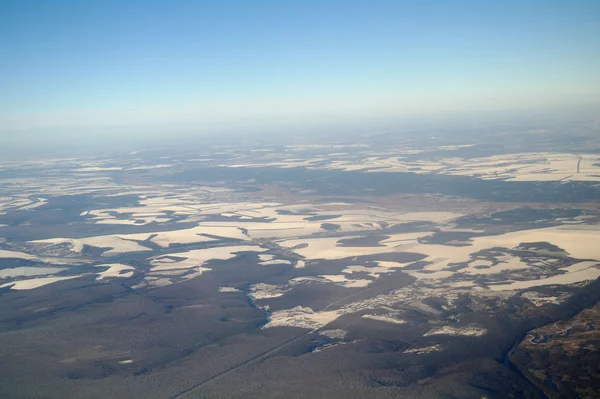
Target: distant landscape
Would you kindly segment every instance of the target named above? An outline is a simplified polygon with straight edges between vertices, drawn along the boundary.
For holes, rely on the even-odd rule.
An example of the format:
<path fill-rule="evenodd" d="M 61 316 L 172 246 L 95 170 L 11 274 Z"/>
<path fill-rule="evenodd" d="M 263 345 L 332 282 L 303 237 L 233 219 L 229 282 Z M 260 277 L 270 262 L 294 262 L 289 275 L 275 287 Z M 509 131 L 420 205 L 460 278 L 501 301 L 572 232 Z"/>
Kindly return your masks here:
<path fill-rule="evenodd" d="M 574 147 L 547 145 L 553 131 L 544 134 L 545 151 L 537 151 L 539 135 L 525 133 L 530 151 L 520 152 L 520 146 L 496 148 L 493 138 L 467 135 L 456 140 L 409 140 L 390 134 L 373 143 L 368 136 L 316 144 L 239 145 L 217 141 L 211 147 L 134 151 L 82 158 L 3 161 L 0 223 L 0 331 L 0 394 L 4 397 L 273 397 L 285 392 L 286 397 L 449 397 L 594 397 L 600 392 L 596 367 L 599 320 L 595 305 L 600 298 L 600 249 L 597 244 L 600 233 L 600 172 L 597 136 L 590 135 Z"/>
<path fill-rule="evenodd" d="M 461 0 L 124 0 L 1 0 L 0 17 L 0 399 L 599 399 L 600 391 L 600 0 L 465 1 Z"/>

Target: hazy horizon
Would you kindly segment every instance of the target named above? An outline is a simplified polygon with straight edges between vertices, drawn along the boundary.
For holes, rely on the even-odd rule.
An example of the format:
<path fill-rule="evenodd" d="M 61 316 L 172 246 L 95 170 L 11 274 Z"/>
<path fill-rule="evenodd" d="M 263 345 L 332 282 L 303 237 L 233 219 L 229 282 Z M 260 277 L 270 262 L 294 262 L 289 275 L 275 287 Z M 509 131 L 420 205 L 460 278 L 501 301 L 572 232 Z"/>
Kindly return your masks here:
<path fill-rule="evenodd" d="M 33 142 L 72 143 L 80 136 L 121 141 L 217 134 L 283 134 L 318 129 L 324 132 L 348 129 L 388 128 L 419 119 L 456 119 L 544 110 L 553 115 L 567 109 L 598 107 L 600 97 L 599 4 L 591 1 L 563 2 L 364 2 L 176 2 L 76 2 L 9 1 L 1 4 L 0 37 L 6 63 L 0 81 L 0 143 L 17 148 Z"/>

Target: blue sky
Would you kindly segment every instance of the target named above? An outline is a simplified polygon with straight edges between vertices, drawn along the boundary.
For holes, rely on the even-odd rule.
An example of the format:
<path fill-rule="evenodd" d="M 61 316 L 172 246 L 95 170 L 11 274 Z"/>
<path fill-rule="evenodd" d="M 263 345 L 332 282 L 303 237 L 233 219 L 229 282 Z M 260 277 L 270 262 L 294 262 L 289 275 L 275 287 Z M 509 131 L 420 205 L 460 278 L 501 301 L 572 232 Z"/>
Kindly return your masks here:
<path fill-rule="evenodd" d="M 139 131 L 179 126 L 199 130 L 229 126 L 242 129 L 247 120 L 258 126 L 282 119 L 291 123 L 309 119 L 394 117 L 539 106 L 578 105 L 600 100 L 600 1 L 299 1 L 124 1 L 50 1 L 0 1 L 0 135 L 21 131 L 57 134 L 63 131 Z"/>

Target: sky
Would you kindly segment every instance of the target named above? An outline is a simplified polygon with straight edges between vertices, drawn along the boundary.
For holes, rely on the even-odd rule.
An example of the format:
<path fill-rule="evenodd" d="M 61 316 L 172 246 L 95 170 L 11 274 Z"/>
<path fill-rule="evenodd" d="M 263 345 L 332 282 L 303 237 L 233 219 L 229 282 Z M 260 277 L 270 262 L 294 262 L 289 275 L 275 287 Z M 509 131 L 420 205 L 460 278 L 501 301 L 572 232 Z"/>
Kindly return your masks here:
<path fill-rule="evenodd" d="M 168 135 L 179 131 L 198 134 L 231 130 L 250 131 L 272 128 L 284 130 L 296 125 L 317 126 L 338 120 L 365 122 L 383 119 L 549 107 L 575 106 L 600 102 L 600 1 L 450 1 L 290 1 L 232 0 L 210 1 L 121 1 L 0 0 L 0 143 L 37 139 L 76 138 L 88 135 Z"/>

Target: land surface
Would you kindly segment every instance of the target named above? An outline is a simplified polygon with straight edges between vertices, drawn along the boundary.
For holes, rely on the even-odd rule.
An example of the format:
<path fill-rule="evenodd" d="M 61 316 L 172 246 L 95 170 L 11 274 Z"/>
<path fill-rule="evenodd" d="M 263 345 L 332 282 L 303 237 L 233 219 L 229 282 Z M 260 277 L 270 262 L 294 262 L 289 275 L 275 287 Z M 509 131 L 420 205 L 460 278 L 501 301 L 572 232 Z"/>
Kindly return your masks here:
<path fill-rule="evenodd" d="M 390 133 L 324 141 L 249 143 L 211 142 L 202 145 L 81 157 L 1 161 L 0 174 L 0 396 L 19 398 L 127 398 L 260 397 L 489 398 L 598 397 L 598 301 L 600 297 L 600 158 L 597 123 L 579 122 L 576 135 L 566 144 L 563 126 L 512 131 L 509 140 L 500 132 L 405 136 Z"/>
<path fill-rule="evenodd" d="M 518 367 L 521 372 L 542 389 L 548 397 L 556 398 L 563 397 L 573 398 L 586 397 L 591 398 L 600 396 L 600 382 L 598 378 L 598 374 L 600 335 L 598 328 L 600 321 L 600 305 L 596 304 L 593 308 L 586 309 L 567 321 L 560 321 L 534 330 L 528 333 L 526 337 L 510 355 L 510 361 Z"/>

